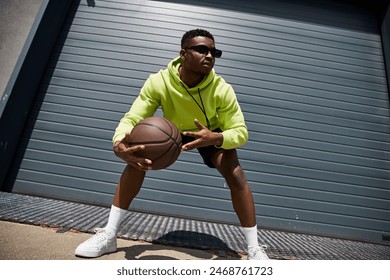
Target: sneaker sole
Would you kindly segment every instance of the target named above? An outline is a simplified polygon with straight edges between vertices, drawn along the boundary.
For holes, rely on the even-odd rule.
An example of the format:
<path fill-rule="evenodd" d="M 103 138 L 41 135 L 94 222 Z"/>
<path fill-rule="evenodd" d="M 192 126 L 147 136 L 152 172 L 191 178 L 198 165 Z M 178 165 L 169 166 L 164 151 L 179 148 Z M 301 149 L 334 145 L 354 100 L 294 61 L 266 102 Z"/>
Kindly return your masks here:
<path fill-rule="evenodd" d="M 100 257 L 101 256 L 107 254 L 113 253 L 117 251 L 116 245 L 115 247 L 109 248 L 107 250 L 97 251 L 85 251 L 80 249 L 75 251 L 75 255 L 79 257 L 92 258 Z"/>

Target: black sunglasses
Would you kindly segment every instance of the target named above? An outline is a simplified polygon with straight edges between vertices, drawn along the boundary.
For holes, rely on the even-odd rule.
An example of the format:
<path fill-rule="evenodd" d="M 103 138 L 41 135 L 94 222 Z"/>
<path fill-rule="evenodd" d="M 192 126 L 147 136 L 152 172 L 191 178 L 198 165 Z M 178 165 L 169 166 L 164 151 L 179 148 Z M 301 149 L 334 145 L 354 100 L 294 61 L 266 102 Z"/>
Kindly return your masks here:
<path fill-rule="evenodd" d="M 222 51 L 215 48 L 208 48 L 207 46 L 203 45 L 194 45 L 196 46 L 191 46 L 184 48 L 187 49 L 192 49 L 199 53 L 204 55 L 207 56 L 209 52 L 210 52 L 212 56 L 216 58 L 220 58 L 222 55 Z"/>

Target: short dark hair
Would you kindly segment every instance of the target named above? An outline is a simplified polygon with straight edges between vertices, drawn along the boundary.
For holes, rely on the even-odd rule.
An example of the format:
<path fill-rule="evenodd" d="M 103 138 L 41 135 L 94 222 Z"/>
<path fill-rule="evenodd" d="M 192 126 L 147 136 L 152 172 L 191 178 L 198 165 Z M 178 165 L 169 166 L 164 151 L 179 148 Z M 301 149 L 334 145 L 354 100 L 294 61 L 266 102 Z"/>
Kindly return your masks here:
<path fill-rule="evenodd" d="M 191 39 L 195 37 L 201 36 L 202 37 L 206 37 L 212 39 L 214 42 L 214 38 L 212 34 L 206 30 L 202 29 L 192 29 L 194 30 L 187 31 L 183 36 L 181 40 L 181 47 L 183 47 L 185 42 L 189 39 Z"/>

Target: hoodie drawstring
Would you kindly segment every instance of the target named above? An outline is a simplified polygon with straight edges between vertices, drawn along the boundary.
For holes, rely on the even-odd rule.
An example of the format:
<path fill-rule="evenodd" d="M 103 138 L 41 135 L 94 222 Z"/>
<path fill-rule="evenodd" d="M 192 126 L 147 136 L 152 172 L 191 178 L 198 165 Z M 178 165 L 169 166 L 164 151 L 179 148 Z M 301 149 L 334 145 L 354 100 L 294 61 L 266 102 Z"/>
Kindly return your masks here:
<path fill-rule="evenodd" d="M 188 94 L 189 94 L 194 101 L 197 105 L 204 115 L 207 123 L 207 128 L 210 129 L 210 123 L 208 118 L 206 112 L 202 97 L 200 91 L 199 87 L 198 89 L 198 93 L 200 98 L 201 104 L 199 104 L 199 103 L 194 97 L 188 90 L 185 85 L 181 82 L 180 83 Z"/>

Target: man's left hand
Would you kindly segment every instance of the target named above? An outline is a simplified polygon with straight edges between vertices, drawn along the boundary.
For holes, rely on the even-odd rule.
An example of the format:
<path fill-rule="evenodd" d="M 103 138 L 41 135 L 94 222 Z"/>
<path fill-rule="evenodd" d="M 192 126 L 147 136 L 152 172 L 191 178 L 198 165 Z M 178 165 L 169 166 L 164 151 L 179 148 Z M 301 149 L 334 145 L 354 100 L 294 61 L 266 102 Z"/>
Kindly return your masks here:
<path fill-rule="evenodd" d="M 210 131 L 208 128 L 203 125 L 196 119 L 193 121 L 199 130 L 198 132 L 184 132 L 183 135 L 195 138 L 195 140 L 188 143 L 182 146 L 182 151 L 186 151 L 191 150 L 195 148 L 197 148 L 209 146 L 221 146 L 223 142 L 223 136 L 221 133 L 215 132 Z"/>

